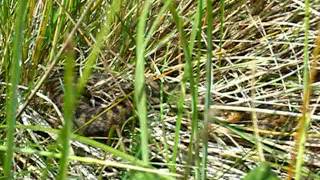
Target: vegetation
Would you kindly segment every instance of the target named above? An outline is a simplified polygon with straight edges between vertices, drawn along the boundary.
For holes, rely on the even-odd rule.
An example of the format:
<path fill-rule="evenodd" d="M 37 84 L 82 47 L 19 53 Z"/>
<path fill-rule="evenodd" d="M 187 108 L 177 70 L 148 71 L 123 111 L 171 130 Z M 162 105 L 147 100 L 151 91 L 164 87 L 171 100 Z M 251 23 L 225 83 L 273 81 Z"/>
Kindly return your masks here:
<path fill-rule="evenodd" d="M 320 6 L 316 1 L 282 0 L 224 0 L 216 1 L 206 0 L 156 1 L 120 0 L 116 1 L 98 0 L 81 1 L 77 0 L 9 1 L 0 1 L 0 119 L 2 123 L 0 131 L 2 139 L 0 145 L 1 159 L 0 176 L 9 179 L 20 179 L 27 177 L 34 179 L 103 179 L 107 178 L 116 179 L 224 179 L 320 179 L 319 133 L 318 62 L 320 51 L 319 18 Z"/>

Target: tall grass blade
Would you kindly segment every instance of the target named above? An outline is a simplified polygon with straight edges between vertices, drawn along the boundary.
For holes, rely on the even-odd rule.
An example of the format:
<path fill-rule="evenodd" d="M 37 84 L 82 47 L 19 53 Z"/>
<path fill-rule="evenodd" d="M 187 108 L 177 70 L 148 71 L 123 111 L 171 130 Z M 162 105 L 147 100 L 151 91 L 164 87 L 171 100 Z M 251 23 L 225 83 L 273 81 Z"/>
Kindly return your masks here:
<path fill-rule="evenodd" d="M 212 72 L 212 33 L 213 21 L 212 6 L 212 2 L 211 0 L 207 0 L 206 2 L 207 6 L 206 10 L 207 16 L 207 45 L 208 43 L 207 52 L 206 73 L 206 86 L 205 103 L 204 116 L 203 135 L 204 133 L 203 140 L 203 146 L 201 174 L 201 179 L 203 180 L 207 179 L 207 171 L 206 173 L 207 165 L 208 145 L 208 136 L 209 116 L 209 110 L 211 103 L 210 101 L 211 97 L 211 93 L 212 75 L 211 70 Z M 223 23 L 222 21 L 221 24 Z"/>
<path fill-rule="evenodd" d="M 10 70 L 9 77 L 11 85 L 12 86 L 8 86 L 7 92 L 6 105 L 6 120 L 7 126 L 6 141 L 7 149 L 4 164 L 4 174 L 8 179 L 12 179 L 13 175 L 12 170 L 12 165 L 14 150 L 14 138 L 16 119 L 16 114 L 18 105 L 18 101 L 17 86 L 19 82 L 21 72 L 22 56 L 24 37 L 24 30 L 26 14 L 26 7 L 28 1 L 21 0 L 17 2 L 17 10 L 14 27 L 15 31 L 13 42 L 12 57 L 9 72 Z M 6 61 L 10 61 L 9 59 Z"/>
<path fill-rule="evenodd" d="M 192 53 L 193 51 L 194 45 L 196 41 L 196 39 L 198 39 L 201 34 L 201 20 L 203 16 L 203 12 L 204 2 L 203 0 L 198 0 L 197 3 L 197 10 L 195 14 L 193 22 L 194 26 L 193 25 L 192 30 L 191 32 L 189 44 L 190 54 L 194 54 Z"/>
<path fill-rule="evenodd" d="M 134 95 L 135 105 L 137 109 L 137 114 L 139 119 L 141 135 L 141 145 L 142 159 L 145 163 L 149 163 L 148 136 L 147 112 L 146 103 L 145 84 L 144 69 L 145 69 L 144 65 L 145 61 L 144 57 L 146 45 L 145 37 L 145 26 L 149 9 L 152 2 L 151 0 L 147 0 L 144 4 L 141 14 L 139 18 L 137 29 L 136 50 L 136 56 L 137 56 L 135 72 L 135 80 Z"/>
<path fill-rule="evenodd" d="M 65 121 L 64 126 L 61 132 L 59 139 L 62 145 L 62 154 L 59 165 L 59 172 L 58 179 L 62 180 L 67 178 L 68 163 L 68 159 L 70 146 L 70 140 L 72 129 L 72 124 L 74 116 L 75 107 L 76 90 L 74 87 L 74 80 L 75 76 L 74 74 L 75 60 L 74 49 L 73 45 L 70 44 L 65 50 L 66 59 L 65 60 L 65 74 L 64 76 L 65 90 L 63 107 L 64 111 L 64 119 Z"/>
<path fill-rule="evenodd" d="M 200 166 L 199 155 L 198 142 L 199 140 L 198 125 L 197 96 L 196 91 L 193 74 L 192 58 L 190 52 L 183 26 L 181 18 L 176 10 L 176 7 L 173 1 L 169 0 L 171 3 L 169 6 L 170 13 L 172 14 L 174 20 L 179 33 L 180 39 L 179 39 L 182 46 L 186 63 L 184 67 L 184 75 L 181 81 L 181 93 L 178 105 L 178 116 L 176 124 L 175 141 L 173 156 L 172 160 L 174 164 L 176 160 L 177 146 L 179 143 L 179 134 L 178 130 L 180 130 L 182 116 L 184 96 L 185 96 L 185 86 L 188 79 L 190 83 L 191 94 L 192 98 L 192 129 L 189 148 L 188 159 L 189 166 L 186 169 L 186 176 L 188 176 L 193 158 L 197 167 Z M 201 171 L 197 168 L 195 176 L 199 179 L 200 174 L 199 171 Z M 194 158 L 192 157 L 194 153 Z"/>
<path fill-rule="evenodd" d="M 300 180 L 302 175 L 302 168 L 304 161 L 305 144 L 307 139 L 307 134 L 306 134 L 311 120 L 310 115 L 309 105 L 310 103 L 310 97 L 312 90 L 310 79 L 309 68 L 309 42 L 310 20 L 310 2 L 309 0 L 305 0 L 305 4 L 304 33 L 304 67 L 304 71 L 303 84 L 304 88 L 303 91 L 304 95 L 303 96 L 303 103 L 302 112 L 303 114 L 299 121 L 298 133 L 296 134 L 295 139 L 295 148 L 293 149 L 297 150 L 297 155 L 293 157 L 293 163 L 295 163 L 295 178 L 296 180 Z M 289 174 L 289 178 L 291 178 L 290 173 Z"/>
<path fill-rule="evenodd" d="M 53 61 L 56 54 L 57 44 L 58 46 L 58 41 L 61 35 L 62 28 L 64 25 L 65 14 L 63 12 L 63 7 L 66 6 L 66 0 L 63 0 L 62 3 L 63 4 L 59 7 L 58 16 L 57 24 L 55 25 L 55 29 L 53 39 L 51 46 L 51 50 L 49 54 L 49 57 L 48 61 L 51 62 Z"/>

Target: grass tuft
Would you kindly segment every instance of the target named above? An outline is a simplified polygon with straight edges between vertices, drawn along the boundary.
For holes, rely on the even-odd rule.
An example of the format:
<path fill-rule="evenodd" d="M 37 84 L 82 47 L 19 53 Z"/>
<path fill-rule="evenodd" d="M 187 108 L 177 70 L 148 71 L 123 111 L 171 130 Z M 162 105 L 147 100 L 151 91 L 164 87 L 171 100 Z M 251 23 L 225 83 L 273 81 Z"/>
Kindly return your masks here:
<path fill-rule="evenodd" d="M 235 179 L 261 177 L 284 179 L 320 179 L 318 171 L 320 166 L 318 159 L 319 123 L 320 118 L 318 78 L 319 38 L 318 27 L 320 7 L 316 1 L 278 0 L 251 0 L 225 1 L 199 0 L 131 1 L 127 0 L 115 1 L 102 0 L 78 1 L 9 1 L 0 1 L 0 134 L 0 157 L 3 165 L 0 169 L 0 176 L 16 179 L 84 179 L 88 178 L 105 179 L 136 179 L 143 178 L 156 179 Z"/>

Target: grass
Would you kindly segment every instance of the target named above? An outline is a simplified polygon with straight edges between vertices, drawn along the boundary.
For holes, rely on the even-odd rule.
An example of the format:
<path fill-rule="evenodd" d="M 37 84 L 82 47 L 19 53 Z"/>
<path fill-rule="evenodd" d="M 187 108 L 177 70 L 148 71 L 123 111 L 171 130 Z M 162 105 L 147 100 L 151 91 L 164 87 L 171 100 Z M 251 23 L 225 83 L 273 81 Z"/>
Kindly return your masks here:
<path fill-rule="evenodd" d="M 318 154 L 319 137 L 318 78 L 319 39 L 318 26 L 320 8 L 316 2 L 285 0 L 234 1 L 189 0 L 177 1 L 168 0 L 158 1 L 113 1 L 99 0 L 83 1 L 75 0 L 53 1 L 11 1 L 0 2 L 0 118 L 2 122 L 0 133 L 3 139 L 0 143 L 1 160 L 0 175 L 7 178 L 29 178 L 56 179 L 80 178 L 163 179 L 249 179 L 269 176 L 282 179 L 319 179 L 320 158 Z M 84 126 L 102 119 L 103 125 L 109 123 L 111 116 L 118 122 L 125 103 L 128 111 L 132 112 L 125 123 L 116 124 L 114 132 L 99 138 L 85 137 L 84 133 L 77 134 L 75 119 L 80 119 L 79 112 L 89 116 Z M 94 84 L 90 81 L 97 74 L 109 75 Z M 79 110 L 87 97 L 87 108 Z"/>
<path fill-rule="evenodd" d="M 135 86 L 134 95 L 135 103 L 139 120 L 139 123 L 141 131 L 141 152 L 142 160 L 147 164 L 149 164 L 149 151 L 148 144 L 149 138 L 148 134 L 147 109 L 146 105 L 145 82 L 145 78 L 144 74 L 145 68 L 145 60 L 144 55 L 147 42 L 144 37 L 145 33 L 145 26 L 149 9 L 152 2 L 150 1 L 146 1 L 143 6 L 141 14 L 138 21 L 137 31 L 136 46 L 136 52 L 137 56 L 135 72 Z"/>
<path fill-rule="evenodd" d="M 12 168 L 12 161 L 14 154 L 14 145 L 15 147 L 14 139 L 16 120 L 15 116 L 18 105 L 18 95 L 16 90 L 19 82 L 21 72 L 22 50 L 24 38 L 23 32 L 24 30 L 25 11 L 26 1 L 19 1 L 16 8 L 16 20 L 14 24 L 15 33 L 13 39 L 13 48 L 12 57 L 4 60 L 10 61 L 10 71 L 7 75 L 6 79 L 8 79 L 11 85 L 7 88 L 6 109 L 6 122 L 7 126 L 6 131 L 6 147 L 7 145 L 6 153 L 3 170 L 5 177 L 9 179 L 13 177 Z"/>
<path fill-rule="evenodd" d="M 304 24 L 305 28 L 304 49 L 304 73 L 303 75 L 304 79 L 303 100 L 303 104 L 302 109 L 303 115 L 299 121 L 298 134 L 295 136 L 296 140 L 296 144 L 297 156 L 296 158 L 294 153 L 293 158 L 293 162 L 296 162 L 295 166 L 294 164 L 295 170 L 295 179 L 299 179 L 298 180 L 302 178 L 302 167 L 304 162 L 305 144 L 307 140 L 306 134 L 309 127 L 310 121 L 310 112 L 309 108 L 310 100 L 310 94 L 312 93 L 312 89 L 310 85 L 310 84 L 314 82 L 310 82 L 309 59 L 309 49 L 308 49 L 310 22 L 310 1 L 306 0 L 305 3 L 305 13 Z M 292 178 L 289 173 L 289 178 L 292 179 Z"/>

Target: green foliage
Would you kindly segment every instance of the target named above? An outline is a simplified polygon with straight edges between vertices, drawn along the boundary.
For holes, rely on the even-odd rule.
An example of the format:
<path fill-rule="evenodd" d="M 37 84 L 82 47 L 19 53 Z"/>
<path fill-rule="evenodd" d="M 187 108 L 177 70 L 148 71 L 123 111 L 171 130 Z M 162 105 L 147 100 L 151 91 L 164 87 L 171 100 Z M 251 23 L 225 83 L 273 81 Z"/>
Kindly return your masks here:
<path fill-rule="evenodd" d="M 228 1 L 198 0 L 164 1 L 140 0 L 50 0 L 42 1 L 6 0 L 0 2 L 0 135 L 0 164 L 1 176 L 10 177 L 19 179 L 23 176 L 46 179 L 68 179 L 70 174 L 74 175 L 78 168 L 85 168 L 87 173 L 96 175 L 103 179 L 110 170 L 125 179 L 158 179 L 183 178 L 206 179 L 215 178 L 211 172 L 220 173 L 221 177 L 230 172 L 242 172 L 245 162 L 255 162 L 257 157 L 247 154 L 255 151 L 259 142 L 267 161 L 249 172 L 244 179 L 278 180 L 272 168 L 285 173 L 289 168 L 295 172 L 288 172 L 288 177 L 303 178 L 308 175 L 314 179 L 320 178 L 312 168 L 313 162 L 305 163 L 305 154 L 312 156 L 313 148 L 304 148 L 308 138 L 318 138 L 320 133 L 307 131 L 310 125 L 318 129 L 313 120 L 320 117 L 309 112 L 308 107 L 317 107 L 312 96 L 309 75 L 310 58 L 316 54 L 310 56 L 311 40 L 317 35 L 309 29 L 316 29 L 318 6 L 309 0 L 291 7 L 291 0 L 282 1 L 268 0 L 238 0 Z M 94 73 L 107 74 L 129 80 L 126 85 L 131 87 L 130 92 L 125 91 L 122 84 L 106 78 L 112 88 L 119 85 L 123 95 L 130 101 L 134 114 L 128 120 L 137 119 L 129 130 L 128 121 L 118 129 L 111 129 L 108 135 L 99 140 L 72 133 L 76 113 L 81 104 L 77 102 L 84 98 L 96 108 L 95 102 L 101 103 L 104 110 L 111 106 L 96 94 L 81 95 L 100 84 L 87 84 Z M 250 118 L 245 117 L 243 122 L 233 122 L 226 117 L 218 119 L 212 111 L 241 109 L 249 115 L 256 110 L 246 106 L 250 101 L 268 105 L 273 104 L 289 108 L 284 111 L 295 118 L 301 110 L 300 105 L 304 105 L 300 131 L 295 138 L 297 155 L 291 162 L 287 145 L 294 143 L 293 133 L 297 129 L 285 124 L 282 132 L 278 132 L 278 128 L 266 129 L 260 125 L 254 129 L 261 139 L 253 135 Z M 61 103 L 52 96 L 51 89 L 62 88 L 60 94 L 64 99 Z M 271 108 L 256 113 L 279 115 Z M 217 103 L 228 104 L 229 109 L 213 108 Z M 109 96 L 114 95 L 112 90 L 103 90 L 99 93 Z M 256 73 L 249 71 L 252 63 L 257 64 Z M 112 108 L 121 103 L 110 100 Z M 161 84 L 153 90 L 151 83 Z M 303 89 L 304 95 L 303 100 L 298 100 Z M 153 99 L 158 99 L 159 104 L 153 104 Z M 111 111 L 106 119 L 114 116 Z M 248 84 L 256 80 L 256 86 Z M 301 36 L 304 25 L 304 40 Z M 103 116 L 96 115 L 93 120 Z"/>
<path fill-rule="evenodd" d="M 124 178 L 125 179 L 135 180 L 148 179 L 161 179 L 161 176 L 156 175 L 147 173 L 135 172 L 130 172 L 128 177 Z"/>
<path fill-rule="evenodd" d="M 266 164 L 267 163 L 262 163 L 257 167 L 252 170 L 245 176 L 243 180 L 280 180 L 276 175 L 271 169 L 270 165 Z"/>

